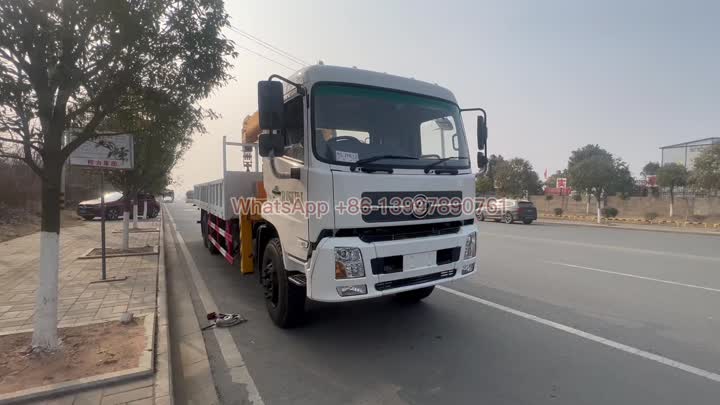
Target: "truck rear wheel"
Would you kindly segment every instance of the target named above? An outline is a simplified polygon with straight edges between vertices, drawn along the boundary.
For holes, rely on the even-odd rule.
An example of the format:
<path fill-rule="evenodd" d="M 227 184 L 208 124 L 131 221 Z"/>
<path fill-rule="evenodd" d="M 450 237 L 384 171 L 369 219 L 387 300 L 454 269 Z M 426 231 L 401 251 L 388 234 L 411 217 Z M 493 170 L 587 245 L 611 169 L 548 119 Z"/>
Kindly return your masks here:
<path fill-rule="evenodd" d="M 281 245 L 278 238 L 272 238 L 266 245 L 262 259 L 261 272 L 262 283 L 265 290 L 265 297 L 268 313 L 275 324 L 283 329 L 295 326 L 302 322 L 304 315 L 305 298 L 306 294 L 305 289 L 289 282 L 288 275 L 283 263 Z"/>
<path fill-rule="evenodd" d="M 394 298 L 401 302 L 409 303 L 413 303 L 418 302 L 427 297 L 433 292 L 435 286 L 431 286 L 413 290 L 397 293 Z"/>

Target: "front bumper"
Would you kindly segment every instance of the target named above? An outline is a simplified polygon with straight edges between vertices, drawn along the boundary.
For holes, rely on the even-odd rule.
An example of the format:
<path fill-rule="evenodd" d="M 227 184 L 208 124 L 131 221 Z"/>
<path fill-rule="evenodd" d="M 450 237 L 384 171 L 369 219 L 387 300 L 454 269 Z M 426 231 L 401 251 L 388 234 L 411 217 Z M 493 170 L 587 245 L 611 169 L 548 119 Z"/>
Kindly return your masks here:
<path fill-rule="evenodd" d="M 336 237 L 323 239 L 314 252 L 306 270 L 307 296 L 312 300 L 328 302 L 350 301 L 374 298 L 434 285 L 460 279 L 474 273 L 462 274 L 463 266 L 475 264 L 476 257 L 464 259 L 465 242 L 469 234 L 476 231 L 475 225 L 466 225 L 454 234 L 380 242 L 364 242 L 356 237 Z M 358 247 L 362 254 L 366 277 L 336 280 L 334 247 Z M 373 274 L 373 259 L 396 258 L 402 257 L 402 271 Z M 336 291 L 340 286 L 366 285 L 368 294 L 343 297 Z M 457 260 L 439 252 L 447 253 L 459 249 Z"/>
<path fill-rule="evenodd" d="M 78 206 L 76 211 L 78 216 L 83 217 L 87 217 L 91 216 L 95 217 L 100 216 L 99 209 L 95 207 L 91 206 Z"/>

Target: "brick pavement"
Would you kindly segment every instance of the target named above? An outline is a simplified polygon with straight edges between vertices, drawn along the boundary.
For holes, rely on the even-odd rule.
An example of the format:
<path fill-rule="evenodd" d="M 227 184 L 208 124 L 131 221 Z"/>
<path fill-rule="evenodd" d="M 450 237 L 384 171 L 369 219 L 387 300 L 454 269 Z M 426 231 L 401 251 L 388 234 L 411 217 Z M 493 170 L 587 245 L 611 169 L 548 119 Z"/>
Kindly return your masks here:
<path fill-rule="evenodd" d="M 101 278 L 101 259 L 81 260 L 76 259 L 92 248 L 100 247 L 100 221 L 87 221 L 79 226 L 62 228 L 60 236 L 60 259 L 58 315 L 61 327 L 81 324 L 93 321 L 118 319 L 123 312 L 130 311 L 137 316 L 156 312 L 158 265 L 158 255 L 107 258 L 107 275 L 118 277 L 127 276 L 127 280 L 102 283 L 91 283 Z M 0 328 L 0 332 L 7 332 L 32 329 L 39 260 L 39 233 L 0 243 Z M 74 393 L 39 402 L 45 404 L 118 404 L 171 403 L 168 392 L 155 392 L 158 388 L 155 379 L 163 376 L 155 376 Z M 159 245 L 159 233 L 155 232 L 130 233 L 130 247 L 155 246 Z M 119 221 L 107 222 L 107 247 L 121 247 L 121 234 L 111 232 L 122 227 Z M 159 220 L 140 222 L 141 227 L 159 227 Z M 166 347 L 157 347 L 158 354 L 166 352 Z M 167 360 L 158 358 L 159 363 Z"/>

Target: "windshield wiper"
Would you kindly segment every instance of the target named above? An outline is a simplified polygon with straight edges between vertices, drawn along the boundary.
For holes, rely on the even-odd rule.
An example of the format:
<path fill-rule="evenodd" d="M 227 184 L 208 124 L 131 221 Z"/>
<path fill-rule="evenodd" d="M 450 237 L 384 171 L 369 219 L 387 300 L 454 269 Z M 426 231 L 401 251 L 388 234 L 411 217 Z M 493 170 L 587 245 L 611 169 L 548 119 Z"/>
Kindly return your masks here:
<path fill-rule="evenodd" d="M 351 171 L 355 171 L 356 168 L 363 165 L 374 162 L 378 160 L 387 159 L 406 159 L 417 160 L 420 158 L 406 155 L 393 155 L 387 154 L 389 155 L 380 155 L 358 160 L 351 165 L 350 168 Z"/>
<path fill-rule="evenodd" d="M 453 159 L 468 159 L 466 158 L 462 158 L 454 156 L 455 157 L 450 157 L 438 159 L 437 161 L 430 164 L 425 167 L 424 170 L 425 173 L 429 173 L 431 169 L 443 163 Z"/>

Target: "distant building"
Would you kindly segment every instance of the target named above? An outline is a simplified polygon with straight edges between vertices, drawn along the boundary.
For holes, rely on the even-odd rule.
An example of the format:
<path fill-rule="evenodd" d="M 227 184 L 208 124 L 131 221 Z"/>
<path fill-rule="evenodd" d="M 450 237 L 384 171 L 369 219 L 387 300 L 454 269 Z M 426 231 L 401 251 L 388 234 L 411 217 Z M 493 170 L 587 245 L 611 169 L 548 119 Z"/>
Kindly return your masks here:
<path fill-rule="evenodd" d="M 694 159 L 705 149 L 713 145 L 720 144 L 720 137 L 712 137 L 689 142 L 666 146 L 660 148 L 662 156 L 661 161 L 661 165 L 668 163 L 678 163 L 684 165 L 688 170 L 692 170 L 694 163 Z"/>

